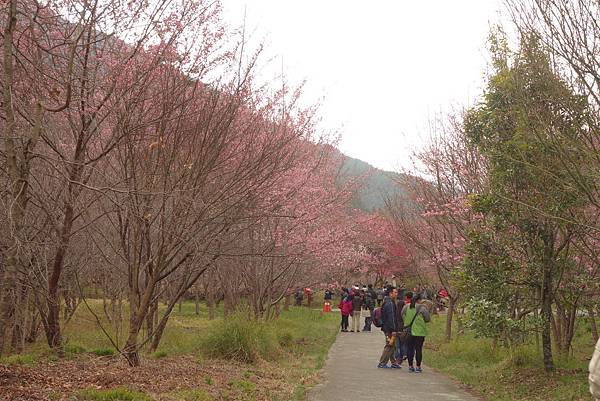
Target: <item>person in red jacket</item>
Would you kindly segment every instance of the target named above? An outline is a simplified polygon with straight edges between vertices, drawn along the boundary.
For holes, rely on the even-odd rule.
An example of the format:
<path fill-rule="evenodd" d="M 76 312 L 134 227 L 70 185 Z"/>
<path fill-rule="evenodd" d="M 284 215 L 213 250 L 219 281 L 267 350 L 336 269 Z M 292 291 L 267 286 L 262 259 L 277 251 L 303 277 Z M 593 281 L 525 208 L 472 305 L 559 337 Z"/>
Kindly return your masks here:
<path fill-rule="evenodd" d="M 352 301 L 349 295 L 343 297 L 338 306 L 341 312 L 342 319 L 341 324 L 341 332 L 348 332 L 349 321 L 349 317 L 352 313 L 353 309 L 352 305 Z"/>

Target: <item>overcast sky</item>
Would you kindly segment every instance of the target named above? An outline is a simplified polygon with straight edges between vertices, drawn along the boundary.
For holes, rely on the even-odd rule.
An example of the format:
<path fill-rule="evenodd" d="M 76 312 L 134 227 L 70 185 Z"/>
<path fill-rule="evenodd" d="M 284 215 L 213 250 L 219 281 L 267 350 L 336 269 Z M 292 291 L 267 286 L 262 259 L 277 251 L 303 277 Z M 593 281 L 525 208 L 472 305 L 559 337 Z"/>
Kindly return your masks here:
<path fill-rule="evenodd" d="M 487 62 L 486 39 L 491 25 L 500 19 L 501 0 L 375 0 L 371 2 L 348 0 L 223 0 L 225 21 L 234 26 L 241 25 L 246 8 L 246 25 L 255 38 L 264 38 L 269 56 L 282 56 L 285 73 L 292 81 L 299 82 L 306 78 L 305 100 L 321 101 L 322 129 L 340 131 L 342 136 L 340 147 L 343 152 L 387 171 L 410 167 L 409 158 L 415 148 L 422 146 L 428 136 L 427 122 L 443 111 L 472 104 L 481 92 Z"/>

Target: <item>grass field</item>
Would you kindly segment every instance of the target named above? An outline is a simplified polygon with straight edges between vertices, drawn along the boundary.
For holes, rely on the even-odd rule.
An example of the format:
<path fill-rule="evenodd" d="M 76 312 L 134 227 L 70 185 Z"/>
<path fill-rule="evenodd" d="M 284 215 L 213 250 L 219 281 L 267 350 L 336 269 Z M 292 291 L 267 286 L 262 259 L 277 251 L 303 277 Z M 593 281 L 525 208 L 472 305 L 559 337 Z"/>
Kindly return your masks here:
<path fill-rule="evenodd" d="M 318 372 L 337 333 L 339 316 L 335 313 L 326 314 L 303 307 L 283 311 L 279 319 L 267 322 L 251 322 L 244 313 L 209 320 L 205 306 L 201 305 L 200 314 L 196 316 L 194 303 L 184 303 L 181 312 L 175 309 L 166 329 L 159 349 L 154 353 L 143 352 L 142 368 L 128 368 L 98 327 L 92 314 L 82 305 L 64 331 L 66 358 L 60 361 L 48 348 L 42 338 L 20 355 L 12 355 L 0 359 L 0 369 L 15 375 L 15 382 L 5 388 L 0 380 L 0 392 L 15 390 L 25 394 L 31 390 L 31 400 L 149 400 L 183 401 L 236 400 L 304 400 L 308 389 L 318 381 Z M 101 302 L 91 300 L 90 305 L 95 312 L 101 310 Z M 119 344 L 123 345 L 124 337 L 119 338 L 112 332 Z M 58 383 L 52 376 L 60 375 Z"/>
<path fill-rule="evenodd" d="M 590 401 L 591 397 L 588 390 L 587 369 L 593 350 L 593 345 L 589 325 L 584 320 L 579 321 L 573 344 L 572 355 L 555 355 L 556 372 L 547 375 L 543 368 L 541 350 L 536 349 L 535 343 L 525 344 L 512 352 L 505 348 L 499 347 L 494 348 L 491 340 L 487 339 L 475 338 L 472 333 L 467 332 L 455 338 L 449 343 L 444 342 L 445 315 L 434 316 L 430 325 L 430 336 L 426 341 L 424 356 L 424 363 L 434 367 L 463 383 L 488 401 Z"/>

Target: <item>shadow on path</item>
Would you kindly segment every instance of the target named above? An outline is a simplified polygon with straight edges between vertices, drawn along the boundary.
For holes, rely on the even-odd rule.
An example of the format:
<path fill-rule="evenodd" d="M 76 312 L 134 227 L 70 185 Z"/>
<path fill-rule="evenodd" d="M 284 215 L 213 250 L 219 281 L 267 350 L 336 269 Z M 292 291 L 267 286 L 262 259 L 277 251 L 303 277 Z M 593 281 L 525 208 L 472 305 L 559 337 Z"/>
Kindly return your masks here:
<path fill-rule="evenodd" d="M 408 372 L 406 362 L 403 363 L 402 369 L 380 369 L 376 368 L 384 343 L 384 337 L 380 329 L 374 328 L 372 332 L 358 333 L 339 333 L 337 338 L 329 353 L 324 369 L 324 382 L 310 391 L 308 401 L 346 401 L 350 399 L 357 401 L 375 401 L 390 400 L 405 401 L 481 401 L 458 387 L 452 380 L 423 366 L 424 372 L 420 374 Z M 435 351 L 424 350 L 424 360 L 426 363 L 427 353 Z"/>

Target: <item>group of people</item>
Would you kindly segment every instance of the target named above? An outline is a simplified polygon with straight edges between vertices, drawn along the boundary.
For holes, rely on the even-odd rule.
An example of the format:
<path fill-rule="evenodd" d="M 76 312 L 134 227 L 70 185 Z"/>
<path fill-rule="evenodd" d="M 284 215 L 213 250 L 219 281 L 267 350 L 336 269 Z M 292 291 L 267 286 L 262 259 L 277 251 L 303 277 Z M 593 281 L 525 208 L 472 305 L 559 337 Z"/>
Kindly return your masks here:
<path fill-rule="evenodd" d="M 374 316 L 379 320 L 379 324 L 385 336 L 385 345 L 377 367 L 397 369 L 401 368 L 403 361 L 407 360 L 409 372 L 419 373 L 423 371 L 421 364 L 423 360 L 423 346 L 427 332 L 427 324 L 431 319 L 429 310 L 424 303 L 427 297 L 421 292 L 408 292 L 404 289 L 399 290 L 391 285 L 379 290 L 374 289 L 370 283 L 367 287 L 354 286 L 342 289 L 341 299 L 338 305 L 342 317 L 341 326 L 341 331 L 358 333 L 371 330 Z M 332 299 L 332 292 L 328 290 L 324 293 L 326 301 Z M 404 330 L 408 335 L 400 335 Z M 377 307 L 381 311 L 376 311 Z"/>
<path fill-rule="evenodd" d="M 425 298 L 421 292 L 414 293 L 396 289 L 395 287 L 388 286 L 381 308 L 381 329 L 385 336 L 385 344 L 377 368 L 389 368 L 400 369 L 403 361 L 407 360 L 409 372 L 422 373 L 423 348 L 425 338 L 428 334 L 427 325 L 430 321 L 430 311 L 423 303 Z M 403 340 L 401 335 L 402 331 L 406 332 Z M 388 361 L 392 364 L 387 365 Z"/>
<path fill-rule="evenodd" d="M 430 309 L 426 306 L 428 295 L 425 291 L 408 292 L 388 285 L 385 289 L 375 290 L 371 284 L 364 288 L 356 285 L 351 288 L 343 288 L 340 302 L 338 306 L 341 312 L 341 332 L 361 332 L 360 325 L 364 316 L 364 325 L 361 331 L 371 331 L 372 319 L 376 307 L 381 308 L 380 317 L 381 329 L 385 336 L 385 344 L 377 368 L 401 369 L 403 361 L 407 361 L 409 372 L 422 373 L 423 347 L 428 332 L 427 325 L 430 321 Z M 589 365 L 589 378 L 590 390 L 595 400 L 600 401 L 600 339 Z M 327 288 L 324 298 L 326 302 L 332 303 L 333 298 L 333 292 Z M 448 297 L 448 293 L 443 289 L 434 295 L 435 299 Z M 350 315 L 352 318 L 352 328 L 348 331 Z M 404 332 L 409 334 L 400 335 Z"/>
<path fill-rule="evenodd" d="M 399 290 L 391 285 L 376 291 L 371 284 L 366 287 L 354 286 L 350 288 L 343 288 L 340 301 L 338 306 L 341 313 L 341 332 L 352 332 L 371 331 L 374 317 L 378 318 L 382 330 L 385 336 L 385 345 L 379 361 L 378 368 L 401 368 L 403 361 L 407 360 L 409 372 L 422 373 L 423 347 L 427 333 L 427 324 L 430 320 L 430 311 L 423 303 L 427 296 L 421 292 L 408 292 L 403 289 Z M 331 299 L 332 293 L 328 290 L 325 294 L 326 300 Z M 403 330 L 407 332 L 403 342 L 400 334 Z M 364 318 L 364 324 L 361 330 L 362 318 Z M 349 317 L 353 318 L 350 326 Z M 375 310 L 380 307 L 380 311 Z"/>
<path fill-rule="evenodd" d="M 364 323 L 362 331 L 371 331 L 371 315 L 375 307 L 377 300 L 377 294 L 372 285 L 361 288 L 357 285 L 350 288 L 343 288 L 340 301 L 338 307 L 341 312 L 341 332 L 361 332 L 361 327 L 362 321 L 364 318 Z M 352 325 L 350 330 L 348 330 L 350 325 L 350 316 L 352 316 Z"/>
<path fill-rule="evenodd" d="M 311 307 L 312 303 L 313 293 L 312 289 L 308 287 L 304 287 L 306 288 L 297 288 L 294 293 L 295 306 L 302 306 L 302 303 L 305 296 L 307 300 L 307 307 Z"/>

